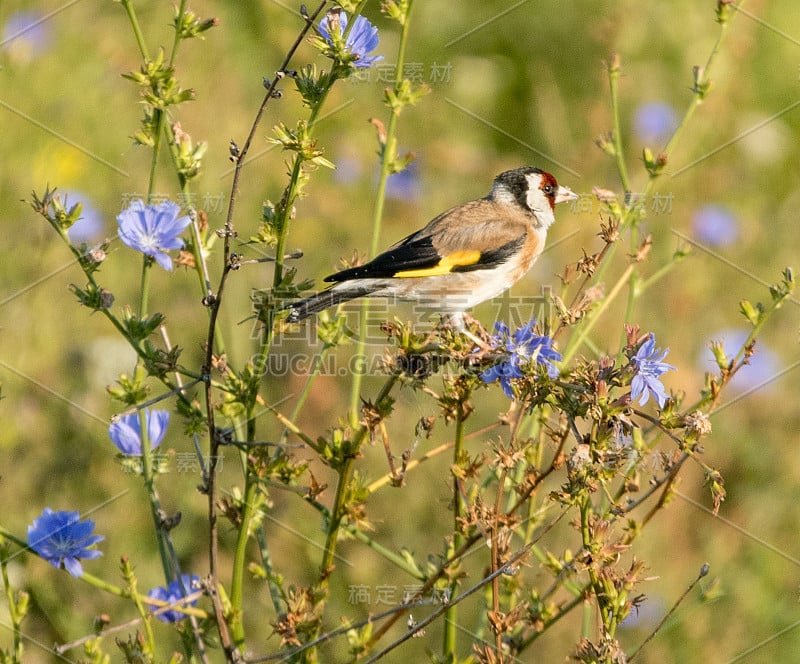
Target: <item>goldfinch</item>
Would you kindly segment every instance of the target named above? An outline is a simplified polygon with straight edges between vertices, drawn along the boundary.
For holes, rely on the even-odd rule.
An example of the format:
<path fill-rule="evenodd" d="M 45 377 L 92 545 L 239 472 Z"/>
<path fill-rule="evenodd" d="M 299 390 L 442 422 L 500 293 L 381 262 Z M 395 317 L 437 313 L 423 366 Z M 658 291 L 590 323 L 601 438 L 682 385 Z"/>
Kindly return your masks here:
<path fill-rule="evenodd" d="M 335 283 L 332 287 L 313 296 L 288 305 L 288 322 L 296 322 L 346 301 L 365 296 L 417 301 L 425 308 L 440 312 L 455 329 L 463 330 L 465 311 L 502 293 L 527 273 L 544 248 L 547 230 L 554 221 L 554 205 L 579 198 L 568 187 L 560 186 L 551 174 L 534 167 L 525 167 L 503 172 L 495 178 L 491 191 L 486 197 L 457 206 L 432 219 L 425 227 L 408 236 L 364 265 L 346 269 L 326 277 L 323 281 Z"/>

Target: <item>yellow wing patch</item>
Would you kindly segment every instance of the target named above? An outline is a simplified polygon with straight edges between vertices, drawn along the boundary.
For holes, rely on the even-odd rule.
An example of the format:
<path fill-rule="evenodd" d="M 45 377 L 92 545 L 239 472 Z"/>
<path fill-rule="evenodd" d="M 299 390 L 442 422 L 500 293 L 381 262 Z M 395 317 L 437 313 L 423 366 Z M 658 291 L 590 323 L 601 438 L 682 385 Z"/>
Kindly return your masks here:
<path fill-rule="evenodd" d="M 425 277 L 442 275 L 450 273 L 454 268 L 462 266 L 469 266 L 478 263 L 481 257 L 481 252 L 477 250 L 460 250 L 452 253 L 444 257 L 433 267 L 414 270 L 409 270 L 397 272 L 393 276 L 397 278 Z"/>

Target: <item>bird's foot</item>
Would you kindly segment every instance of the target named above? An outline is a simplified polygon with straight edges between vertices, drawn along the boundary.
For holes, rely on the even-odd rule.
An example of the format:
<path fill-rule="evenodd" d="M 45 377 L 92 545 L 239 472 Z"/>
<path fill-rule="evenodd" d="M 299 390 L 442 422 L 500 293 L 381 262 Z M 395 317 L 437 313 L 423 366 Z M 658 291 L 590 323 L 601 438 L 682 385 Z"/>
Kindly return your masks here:
<path fill-rule="evenodd" d="M 466 350 L 466 355 L 475 358 L 480 358 L 493 350 L 492 337 L 486 330 L 481 323 L 470 314 L 466 313 L 460 313 L 458 314 L 451 314 L 443 318 L 443 326 L 454 334 L 463 336 L 474 345 Z"/>

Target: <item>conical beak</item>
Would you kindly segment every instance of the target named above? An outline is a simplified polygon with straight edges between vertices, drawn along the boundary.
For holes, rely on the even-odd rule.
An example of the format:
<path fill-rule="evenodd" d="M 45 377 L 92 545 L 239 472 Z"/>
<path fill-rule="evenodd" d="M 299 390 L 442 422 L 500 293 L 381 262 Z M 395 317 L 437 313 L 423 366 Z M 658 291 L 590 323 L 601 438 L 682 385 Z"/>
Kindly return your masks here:
<path fill-rule="evenodd" d="M 579 198 L 578 194 L 574 193 L 570 188 L 563 186 L 559 186 L 555 199 L 555 204 L 576 200 Z"/>

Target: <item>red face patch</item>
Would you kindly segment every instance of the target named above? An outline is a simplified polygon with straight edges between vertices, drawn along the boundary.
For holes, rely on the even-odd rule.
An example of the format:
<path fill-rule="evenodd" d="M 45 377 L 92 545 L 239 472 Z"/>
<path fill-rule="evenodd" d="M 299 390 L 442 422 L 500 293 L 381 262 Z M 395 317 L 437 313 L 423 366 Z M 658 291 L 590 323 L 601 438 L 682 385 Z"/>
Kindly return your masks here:
<path fill-rule="evenodd" d="M 541 189 L 549 201 L 552 208 L 555 209 L 555 198 L 558 191 L 558 184 L 554 176 L 546 172 L 542 172 L 541 177 L 540 189 Z"/>

